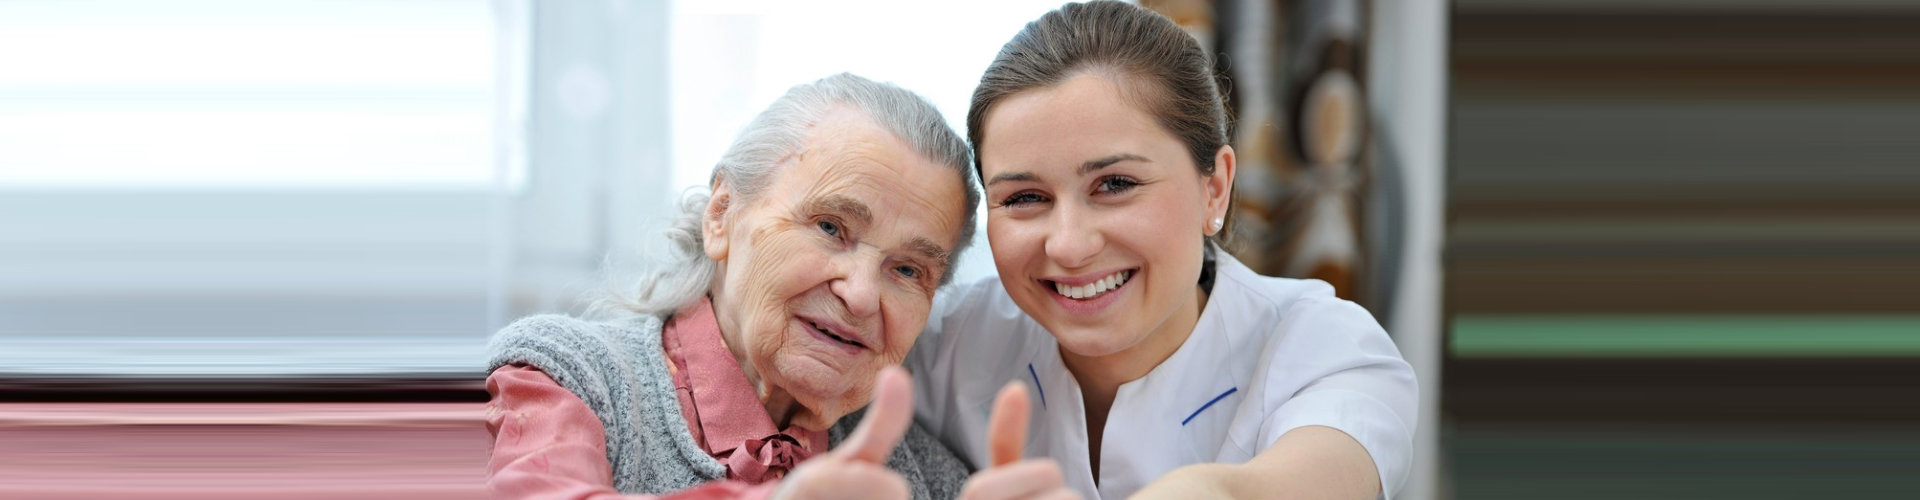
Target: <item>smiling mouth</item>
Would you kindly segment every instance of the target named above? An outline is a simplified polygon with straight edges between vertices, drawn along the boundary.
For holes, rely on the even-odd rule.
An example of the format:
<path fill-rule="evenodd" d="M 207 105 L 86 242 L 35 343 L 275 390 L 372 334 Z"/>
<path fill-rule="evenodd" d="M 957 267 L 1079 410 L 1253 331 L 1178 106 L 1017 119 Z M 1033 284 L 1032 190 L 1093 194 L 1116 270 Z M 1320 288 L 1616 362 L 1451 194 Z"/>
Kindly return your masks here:
<path fill-rule="evenodd" d="M 806 321 L 807 324 L 818 332 L 832 340 L 854 347 L 864 349 L 868 346 L 858 341 L 837 335 L 829 329 L 823 327 L 817 323 L 812 321 Z"/>
<path fill-rule="evenodd" d="M 1076 300 L 1090 300 L 1104 295 L 1120 287 L 1130 281 L 1134 274 L 1135 270 L 1129 269 L 1112 274 L 1088 284 L 1079 286 L 1074 286 L 1052 281 L 1047 281 L 1059 295 Z"/>

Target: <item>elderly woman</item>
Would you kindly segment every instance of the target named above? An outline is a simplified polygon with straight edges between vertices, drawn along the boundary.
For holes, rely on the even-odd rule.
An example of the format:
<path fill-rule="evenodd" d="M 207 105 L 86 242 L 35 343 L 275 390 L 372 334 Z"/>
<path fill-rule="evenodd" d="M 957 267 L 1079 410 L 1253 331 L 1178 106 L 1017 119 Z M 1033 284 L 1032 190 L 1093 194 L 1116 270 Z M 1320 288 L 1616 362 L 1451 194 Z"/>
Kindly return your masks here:
<path fill-rule="evenodd" d="M 535 316 L 518 321 L 498 333 L 492 343 L 488 429 L 495 435 L 488 484 L 499 498 L 624 498 L 623 494 L 711 497 L 813 496 L 950 498 L 966 478 L 966 467 L 927 433 L 908 428 L 912 402 L 905 376 L 898 367 L 926 321 L 935 289 L 947 281 L 955 259 L 969 241 L 978 194 L 970 184 L 968 148 L 927 101 L 903 89 L 844 74 L 796 87 L 755 118 L 714 168 L 710 195 L 691 197 L 669 233 L 680 260 L 658 263 L 625 304 L 628 317 L 593 322 L 561 316 Z M 848 429 L 875 394 L 878 374 L 881 397 L 870 417 L 887 422 Z"/>

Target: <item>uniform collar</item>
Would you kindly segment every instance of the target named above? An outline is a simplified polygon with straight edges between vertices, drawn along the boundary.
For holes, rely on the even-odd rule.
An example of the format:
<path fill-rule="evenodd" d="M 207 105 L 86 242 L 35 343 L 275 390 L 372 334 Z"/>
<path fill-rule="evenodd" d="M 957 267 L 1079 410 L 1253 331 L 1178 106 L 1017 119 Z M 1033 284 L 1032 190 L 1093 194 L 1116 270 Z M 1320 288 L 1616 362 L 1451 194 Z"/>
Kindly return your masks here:
<path fill-rule="evenodd" d="M 1204 408 L 1209 402 L 1241 385 L 1231 374 L 1238 372 L 1219 363 L 1229 363 L 1243 357 L 1233 354 L 1242 348 L 1244 334 L 1230 324 L 1239 300 L 1244 293 L 1239 274 L 1249 271 L 1230 254 L 1215 247 L 1213 286 L 1206 304 L 1198 316 L 1191 334 L 1173 353 L 1142 377 L 1122 385 L 1116 396 L 1116 414 L 1123 399 L 1151 401 L 1160 407 L 1153 418 L 1167 419 L 1177 427 L 1200 417 L 1213 408 Z"/>
<path fill-rule="evenodd" d="M 1211 461 L 1213 455 L 1201 449 L 1201 443 L 1218 443 L 1239 402 L 1252 396 L 1238 375 L 1250 370 L 1238 365 L 1255 361 L 1242 353 L 1253 336 L 1265 333 L 1240 331 L 1247 326 L 1234 319 L 1245 314 L 1249 270 L 1230 254 L 1215 247 L 1213 287 L 1190 336 L 1166 360 L 1142 377 L 1121 385 L 1109 414 L 1102 444 L 1101 482 L 1094 486 L 1085 470 L 1069 467 L 1067 481 L 1083 491 L 1095 491 L 1105 498 L 1125 497 L 1152 479 L 1143 472 L 1170 455 L 1193 455 L 1187 462 Z M 1040 396 L 1034 407 L 1036 421 L 1046 422 L 1054 436 L 1045 444 L 1028 442 L 1029 450 L 1042 453 L 1075 454 L 1085 461 L 1087 422 L 1078 384 L 1059 356 L 1057 344 L 1048 334 L 1041 349 L 1016 368 L 1018 380 L 1031 380 Z"/>

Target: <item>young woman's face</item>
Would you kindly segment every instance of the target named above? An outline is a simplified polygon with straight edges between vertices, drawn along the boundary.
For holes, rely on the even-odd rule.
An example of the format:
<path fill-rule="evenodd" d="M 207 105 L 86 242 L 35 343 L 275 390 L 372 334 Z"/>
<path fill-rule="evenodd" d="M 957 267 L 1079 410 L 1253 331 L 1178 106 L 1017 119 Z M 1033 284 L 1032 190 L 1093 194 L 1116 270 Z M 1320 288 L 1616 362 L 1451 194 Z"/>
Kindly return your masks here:
<path fill-rule="evenodd" d="M 1003 99 L 985 117 L 980 158 L 988 206 L 987 230 L 997 270 L 1008 293 L 1022 309 L 1048 329 L 1066 350 L 1083 357 L 1105 357 L 1174 338 L 1173 348 L 1191 331 L 1200 310 L 1198 280 L 1202 266 L 1204 237 L 1214 231 L 1209 221 L 1224 215 L 1232 168 L 1230 151 L 1222 147 L 1214 176 L 1201 175 L 1182 141 L 1164 128 L 1106 74 L 1084 73 L 1054 86 L 1026 91 Z"/>

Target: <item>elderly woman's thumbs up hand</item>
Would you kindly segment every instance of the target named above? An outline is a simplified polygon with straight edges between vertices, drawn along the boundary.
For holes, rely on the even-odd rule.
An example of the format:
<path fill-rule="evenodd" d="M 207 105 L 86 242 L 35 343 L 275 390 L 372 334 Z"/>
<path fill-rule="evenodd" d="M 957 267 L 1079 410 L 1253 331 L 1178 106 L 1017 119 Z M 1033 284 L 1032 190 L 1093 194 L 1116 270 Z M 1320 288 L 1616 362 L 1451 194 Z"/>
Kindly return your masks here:
<path fill-rule="evenodd" d="M 905 499 L 910 495 L 906 479 L 885 466 L 885 461 L 910 426 L 913 414 L 913 401 L 909 376 L 904 369 L 895 366 L 882 369 L 875 384 L 875 397 L 859 426 L 838 446 L 826 454 L 804 462 L 787 477 L 773 497 L 783 499 Z"/>
<path fill-rule="evenodd" d="M 1057 462 L 1051 459 L 1039 458 L 1020 460 L 1021 452 L 1025 443 L 1031 402 L 1023 385 L 1011 383 L 997 395 L 988 430 L 988 444 L 992 467 L 975 473 L 967 482 L 961 494 L 963 500 L 1037 499 L 1054 500 L 1077 500 L 1081 496 L 1065 488 L 1063 474 Z"/>

